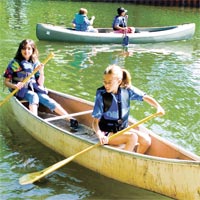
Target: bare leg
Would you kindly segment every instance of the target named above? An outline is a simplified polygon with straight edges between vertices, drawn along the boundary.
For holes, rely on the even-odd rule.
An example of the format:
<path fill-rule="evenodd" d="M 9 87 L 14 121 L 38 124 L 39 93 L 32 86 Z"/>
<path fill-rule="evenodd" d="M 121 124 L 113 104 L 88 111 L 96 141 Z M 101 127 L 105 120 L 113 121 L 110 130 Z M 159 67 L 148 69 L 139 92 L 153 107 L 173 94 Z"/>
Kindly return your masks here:
<path fill-rule="evenodd" d="M 33 105 L 29 105 L 29 109 L 33 114 L 37 116 L 38 114 L 38 105 L 36 104 L 31 104 Z"/>
<path fill-rule="evenodd" d="M 138 139 L 138 138 L 136 134 L 123 134 L 127 137 L 128 135 L 128 140 L 126 144 L 125 143 L 125 147 L 124 150 L 131 151 L 133 151 L 137 143 Z"/>
<path fill-rule="evenodd" d="M 144 154 L 150 146 L 151 144 L 151 140 L 150 136 L 146 133 L 140 132 L 141 131 L 136 131 L 136 132 L 138 136 L 138 140 L 139 144 L 137 148 L 137 153 L 139 153 Z"/>
<path fill-rule="evenodd" d="M 110 140 L 108 144 L 112 145 L 116 145 L 125 144 L 124 150 L 130 151 L 132 152 L 134 150 L 135 146 L 136 145 L 138 141 L 138 137 L 136 133 L 132 132 L 128 132 L 124 134 L 112 139 L 113 140 Z"/>
<path fill-rule="evenodd" d="M 54 111 L 58 114 L 61 115 L 66 115 L 69 113 L 67 111 L 63 109 L 59 104 L 55 109 Z M 66 117 L 66 118 L 69 122 L 70 118 L 70 117 Z"/>

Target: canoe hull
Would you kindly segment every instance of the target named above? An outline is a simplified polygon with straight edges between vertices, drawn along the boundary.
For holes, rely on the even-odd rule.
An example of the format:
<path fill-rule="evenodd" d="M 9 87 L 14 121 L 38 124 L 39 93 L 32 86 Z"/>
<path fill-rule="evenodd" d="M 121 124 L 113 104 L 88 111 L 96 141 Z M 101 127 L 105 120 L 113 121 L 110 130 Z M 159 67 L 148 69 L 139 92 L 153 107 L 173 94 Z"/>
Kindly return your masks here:
<path fill-rule="evenodd" d="M 38 23 L 36 26 L 36 35 L 39 40 L 55 41 L 66 42 L 79 43 L 102 44 L 122 44 L 122 41 L 125 34 L 113 33 L 112 29 L 108 28 L 99 28 L 99 33 L 84 32 L 78 31 L 68 28 L 46 24 Z M 129 44 L 133 44 L 152 43 L 164 42 L 184 40 L 191 39 L 195 32 L 195 23 L 187 24 L 173 26 L 162 27 L 142 28 L 136 28 L 136 33 L 128 34 L 129 38 Z"/>
<path fill-rule="evenodd" d="M 191 199 L 195 200 L 200 198 L 200 157 L 184 150 L 168 142 L 151 132 L 150 133 L 153 140 L 153 147 L 156 141 L 160 149 L 162 142 L 168 147 L 163 150 L 163 155 L 167 148 L 173 148 L 176 153 L 169 153 L 175 157 L 179 157 L 179 159 L 172 158 L 162 158 L 160 153 L 159 157 L 150 155 L 144 155 L 128 152 L 108 146 L 98 147 L 76 158 L 74 161 L 83 166 L 89 169 L 108 177 L 119 181 L 125 183 L 156 192 L 176 199 L 186 200 Z M 50 123 L 45 121 L 39 117 L 32 115 L 19 101 L 14 98 L 13 97 L 5 107 L 8 111 L 5 113 L 9 113 L 8 118 L 12 117 L 36 139 L 40 142 L 63 156 L 68 157 L 96 143 L 96 139 L 91 139 L 93 136 L 88 135 L 88 138 L 82 138 L 81 135 L 71 133 Z M 75 97 L 52 91 L 53 92 L 49 94 L 61 103 L 63 101 L 62 98 L 67 99 L 68 108 L 68 112 L 73 113 L 92 109 L 93 104 L 87 101 Z M 83 117 L 77 117 L 80 123 L 91 127 L 91 117 L 89 113 Z M 153 154 L 155 150 L 152 146 L 148 154 Z M 185 156 L 185 160 L 180 159 L 180 158 Z M 170 157 L 170 155 L 166 155 L 166 157 Z"/>

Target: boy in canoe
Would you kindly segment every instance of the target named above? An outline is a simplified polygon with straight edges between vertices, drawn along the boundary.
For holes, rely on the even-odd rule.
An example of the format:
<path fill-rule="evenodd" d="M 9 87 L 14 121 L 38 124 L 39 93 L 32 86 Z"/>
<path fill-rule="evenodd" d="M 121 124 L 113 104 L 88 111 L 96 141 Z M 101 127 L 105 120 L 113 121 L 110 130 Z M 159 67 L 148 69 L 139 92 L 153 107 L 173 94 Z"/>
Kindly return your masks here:
<path fill-rule="evenodd" d="M 4 82 L 11 92 L 17 88 L 19 89 L 15 96 L 19 99 L 24 99 L 28 101 L 30 110 L 34 115 L 38 115 L 38 107 L 39 103 L 43 104 L 44 106 L 49 108 L 53 113 L 53 111 L 60 115 L 67 115 L 68 113 L 54 100 L 48 96 L 48 92 L 44 86 L 44 65 L 39 62 L 38 57 L 38 50 L 33 40 L 25 39 L 20 43 L 14 59 L 11 60 L 4 74 L 5 80 Z M 66 121 L 70 121 L 70 126 L 73 131 L 77 130 L 78 126 L 78 121 L 75 119 L 66 117 Z M 25 83 L 21 82 L 28 76 L 29 76 L 38 65 L 40 65 L 39 71 Z"/>
<path fill-rule="evenodd" d="M 93 15 L 90 20 L 89 18 L 88 20 L 87 13 L 88 13 L 87 9 L 83 8 L 80 8 L 79 13 L 75 14 L 75 16 L 72 22 L 74 28 L 78 31 L 94 32 L 98 32 L 97 29 L 93 28 L 93 25 L 92 27 L 95 18 Z"/>
<path fill-rule="evenodd" d="M 117 10 L 118 15 L 114 17 L 113 24 L 112 22 L 112 27 L 115 33 L 133 33 L 135 32 L 135 28 L 133 27 L 128 27 L 127 24 L 128 19 L 128 15 L 126 15 L 127 12 L 129 12 L 122 7 L 119 7 Z"/>
<path fill-rule="evenodd" d="M 157 109 L 157 113 L 161 115 L 165 114 L 164 110 L 156 100 L 138 89 L 131 85 L 131 78 L 130 73 L 126 70 L 116 65 L 110 65 L 105 69 L 103 77 L 103 86 L 97 89 L 96 94 L 96 98 L 94 107 L 92 115 L 94 119 L 93 122 L 93 129 L 97 135 L 101 144 L 108 144 L 116 146 L 123 144 L 125 145 L 124 150 L 130 151 L 134 151 L 136 148 L 136 152 L 141 153 L 145 153 L 151 144 L 151 139 L 149 135 L 134 129 L 131 130 L 110 140 L 108 137 L 115 133 L 124 129 L 128 127 L 128 120 L 130 109 L 130 100 L 144 101 Z"/>

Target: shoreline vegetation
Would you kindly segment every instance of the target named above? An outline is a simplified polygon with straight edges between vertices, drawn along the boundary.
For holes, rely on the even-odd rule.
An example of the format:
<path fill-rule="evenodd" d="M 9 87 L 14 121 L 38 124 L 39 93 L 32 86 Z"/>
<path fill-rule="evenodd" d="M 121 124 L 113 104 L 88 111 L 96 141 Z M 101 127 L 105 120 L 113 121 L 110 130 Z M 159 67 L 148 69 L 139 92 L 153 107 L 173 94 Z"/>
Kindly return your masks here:
<path fill-rule="evenodd" d="M 200 8 L 200 0 L 81 0 L 87 2 L 98 2 L 121 3 L 126 3 L 141 4 L 146 5 L 159 6 L 163 6 L 180 7 L 187 7 Z M 74 0 L 76 1 L 78 0 Z"/>

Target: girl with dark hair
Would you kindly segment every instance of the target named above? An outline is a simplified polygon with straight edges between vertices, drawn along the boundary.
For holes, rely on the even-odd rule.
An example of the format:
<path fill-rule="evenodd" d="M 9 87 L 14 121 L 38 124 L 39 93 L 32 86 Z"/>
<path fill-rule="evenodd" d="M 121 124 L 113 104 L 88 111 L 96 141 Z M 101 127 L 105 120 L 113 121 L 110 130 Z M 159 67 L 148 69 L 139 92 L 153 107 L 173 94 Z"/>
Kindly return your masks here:
<path fill-rule="evenodd" d="M 19 89 L 15 96 L 19 99 L 24 99 L 28 101 L 30 110 L 33 114 L 38 115 L 38 108 L 39 102 L 50 109 L 50 110 L 55 112 L 60 115 L 67 115 L 68 113 L 54 100 L 48 96 L 47 91 L 44 86 L 44 65 L 38 61 L 38 50 L 33 40 L 25 39 L 20 43 L 14 59 L 11 60 L 4 74 L 5 79 L 4 84 L 8 87 L 10 91 L 12 91 L 17 88 Z M 38 65 L 40 65 L 39 71 L 33 76 L 30 79 L 26 84 L 22 82 L 25 78 L 29 76 Z M 71 128 L 75 130 L 78 126 L 78 123 L 76 119 L 66 118 L 69 122 L 70 120 Z"/>

